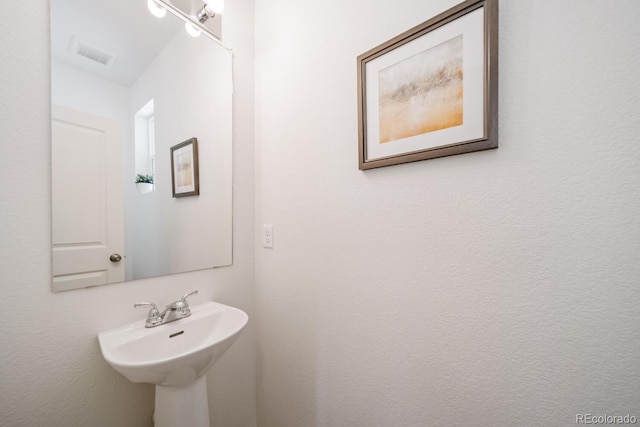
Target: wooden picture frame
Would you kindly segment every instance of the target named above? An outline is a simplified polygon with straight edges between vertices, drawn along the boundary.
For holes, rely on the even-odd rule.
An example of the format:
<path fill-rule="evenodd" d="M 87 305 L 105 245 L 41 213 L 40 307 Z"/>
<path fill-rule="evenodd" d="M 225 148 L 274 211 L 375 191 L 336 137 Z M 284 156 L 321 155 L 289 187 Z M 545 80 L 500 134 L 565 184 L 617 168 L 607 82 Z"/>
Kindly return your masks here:
<path fill-rule="evenodd" d="M 194 137 L 187 140 L 170 148 L 171 156 L 172 193 L 174 198 L 199 195 L 199 173 L 198 150 L 197 138 Z"/>
<path fill-rule="evenodd" d="M 467 0 L 359 56 L 357 62 L 359 169 L 363 170 L 489 149 L 498 148 L 498 0 Z"/>

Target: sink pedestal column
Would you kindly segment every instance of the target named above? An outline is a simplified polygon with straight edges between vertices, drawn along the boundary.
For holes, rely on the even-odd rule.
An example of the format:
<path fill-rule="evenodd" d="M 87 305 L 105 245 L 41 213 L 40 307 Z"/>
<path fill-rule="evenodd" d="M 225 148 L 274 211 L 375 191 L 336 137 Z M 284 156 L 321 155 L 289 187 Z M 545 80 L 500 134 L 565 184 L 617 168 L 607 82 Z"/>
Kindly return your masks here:
<path fill-rule="evenodd" d="M 203 375 L 190 384 L 183 386 L 175 387 L 163 386 L 157 385 L 155 397 L 155 427 L 174 427 L 178 426 L 189 427 L 209 427 L 209 415 L 206 382 L 206 376 Z"/>

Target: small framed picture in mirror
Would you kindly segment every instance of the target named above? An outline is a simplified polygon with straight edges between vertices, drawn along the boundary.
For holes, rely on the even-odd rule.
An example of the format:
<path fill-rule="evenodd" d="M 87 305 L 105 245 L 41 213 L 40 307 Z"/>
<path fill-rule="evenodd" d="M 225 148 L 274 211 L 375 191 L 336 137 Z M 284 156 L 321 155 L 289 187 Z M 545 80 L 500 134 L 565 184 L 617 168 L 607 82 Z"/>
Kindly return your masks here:
<path fill-rule="evenodd" d="M 171 164 L 173 197 L 182 197 L 199 195 L 199 176 L 198 155 L 197 138 L 193 137 L 181 143 L 171 147 Z"/>

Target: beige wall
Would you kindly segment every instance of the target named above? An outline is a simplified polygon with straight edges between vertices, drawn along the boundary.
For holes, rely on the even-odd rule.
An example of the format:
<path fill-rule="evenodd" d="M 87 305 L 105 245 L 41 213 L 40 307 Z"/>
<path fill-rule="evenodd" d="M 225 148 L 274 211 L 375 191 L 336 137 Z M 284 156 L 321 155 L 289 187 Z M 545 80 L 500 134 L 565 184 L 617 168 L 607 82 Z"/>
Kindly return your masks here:
<path fill-rule="evenodd" d="M 50 259 L 50 142 L 48 1 L 29 0 L 22 2 L 1 2 L 0 9 L 4 24 L 0 27 L 0 65 L 0 121 L 1 135 L 0 178 L 3 188 L 0 192 L 0 291 L 6 306 L 0 324 L 0 424 L 10 426 L 70 426 L 131 427 L 150 426 L 154 395 L 153 386 L 130 383 L 108 366 L 99 353 L 97 332 L 143 317 L 145 313 L 132 310 L 133 302 L 147 299 L 166 304 L 190 289 L 200 289 L 193 303 L 214 300 L 239 307 L 249 314 L 251 323 L 208 376 L 212 424 L 219 426 L 255 426 L 255 319 L 253 301 L 253 110 L 242 106 L 253 104 L 253 3 L 249 0 L 235 0 L 226 6 L 225 40 L 235 50 L 234 159 L 234 265 L 227 268 L 54 294 L 51 290 Z"/>
<path fill-rule="evenodd" d="M 368 0 L 307 2 L 295 0 L 256 0 L 256 302 L 259 310 L 259 426 L 264 427 L 337 426 L 574 426 L 576 413 L 640 415 L 640 167 L 640 81 L 637 77 L 640 2 L 502 0 L 500 18 L 500 149 L 362 172 L 357 169 L 356 56 L 454 5 L 458 0 Z M 259 233 L 263 224 L 274 224 L 274 250 L 261 248 Z"/>

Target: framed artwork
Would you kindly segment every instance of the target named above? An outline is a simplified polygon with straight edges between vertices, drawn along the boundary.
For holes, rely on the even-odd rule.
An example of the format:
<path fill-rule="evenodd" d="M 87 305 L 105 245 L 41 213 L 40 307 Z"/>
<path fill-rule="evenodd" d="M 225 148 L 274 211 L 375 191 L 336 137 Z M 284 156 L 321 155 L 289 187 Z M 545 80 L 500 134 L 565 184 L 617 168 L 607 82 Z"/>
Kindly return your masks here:
<path fill-rule="evenodd" d="M 368 169 L 494 148 L 498 146 L 498 0 L 468 0 L 409 30 L 359 56 L 357 60 L 359 143 L 359 170 Z"/>
<path fill-rule="evenodd" d="M 181 143 L 171 147 L 171 162 L 172 184 L 173 197 L 182 197 L 199 195 L 199 174 L 197 138 L 192 138 Z"/>

